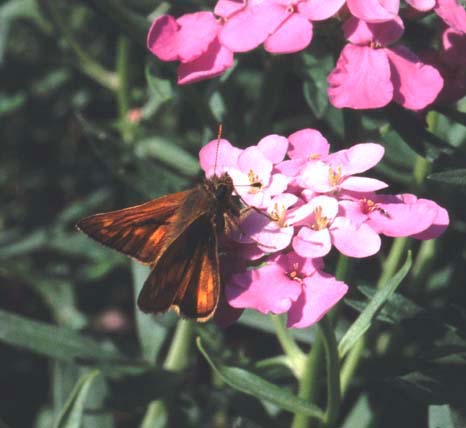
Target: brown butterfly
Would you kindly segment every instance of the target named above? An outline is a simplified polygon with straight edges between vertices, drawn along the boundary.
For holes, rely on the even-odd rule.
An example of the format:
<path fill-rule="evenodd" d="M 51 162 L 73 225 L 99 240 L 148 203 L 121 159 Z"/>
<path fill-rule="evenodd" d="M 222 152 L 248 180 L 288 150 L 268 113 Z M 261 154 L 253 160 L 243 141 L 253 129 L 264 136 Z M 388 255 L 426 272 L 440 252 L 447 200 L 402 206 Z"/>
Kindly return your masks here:
<path fill-rule="evenodd" d="M 201 322 L 209 320 L 214 314 L 218 304 L 220 293 L 220 277 L 218 243 L 219 237 L 225 234 L 229 225 L 238 223 L 241 210 L 240 199 L 234 195 L 234 185 L 230 176 L 225 173 L 220 176 L 215 175 L 189 190 L 163 196 L 143 204 L 120 210 L 94 215 L 83 219 L 77 223 L 77 228 L 104 245 L 108 246 L 151 266 L 152 270 L 145 282 L 137 301 L 139 308 L 146 313 L 158 313 L 173 309 L 184 316 Z"/>

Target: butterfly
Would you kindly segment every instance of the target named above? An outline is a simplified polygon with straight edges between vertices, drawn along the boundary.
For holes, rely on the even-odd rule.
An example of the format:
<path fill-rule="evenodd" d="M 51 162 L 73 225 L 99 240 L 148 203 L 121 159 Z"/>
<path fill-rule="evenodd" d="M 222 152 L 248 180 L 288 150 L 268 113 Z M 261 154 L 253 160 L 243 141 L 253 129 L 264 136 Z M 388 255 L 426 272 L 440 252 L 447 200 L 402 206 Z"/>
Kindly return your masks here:
<path fill-rule="evenodd" d="M 218 305 L 221 290 L 218 241 L 227 231 L 230 225 L 237 224 L 241 214 L 241 201 L 234 193 L 233 180 L 226 172 L 219 176 L 214 175 L 191 189 L 167 195 L 136 206 L 86 217 L 77 223 L 77 228 L 99 242 L 152 267 L 137 300 L 138 308 L 147 313 L 160 313 L 172 309 L 185 317 L 201 322 L 207 321 L 213 316 Z"/>

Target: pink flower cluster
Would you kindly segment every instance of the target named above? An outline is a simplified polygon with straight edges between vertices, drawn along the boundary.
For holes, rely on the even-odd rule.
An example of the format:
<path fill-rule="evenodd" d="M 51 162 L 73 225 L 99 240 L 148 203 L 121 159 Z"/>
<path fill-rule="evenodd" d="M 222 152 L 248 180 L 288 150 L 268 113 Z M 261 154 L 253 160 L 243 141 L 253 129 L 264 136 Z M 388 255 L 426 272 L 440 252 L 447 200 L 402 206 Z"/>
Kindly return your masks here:
<path fill-rule="evenodd" d="M 375 143 L 362 143 L 331 154 L 328 141 L 315 129 L 303 129 L 287 137 L 276 135 L 266 136 L 255 145 L 242 150 L 233 146 L 226 139 L 212 141 L 200 150 L 200 164 L 207 177 L 228 173 L 233 180 L 236 192 L 246 206 L 240 222 L 222 245 L 225 254 L 224 273 L 226 279 L 225 300 L 216 315 L 222 324 L 238 317 L 245 308 L 255 309 L 263 313 L 287 314 L 289 327 L 306 327 L 316 322 L 346 294 L 348 286 L 323 271 L 323 259 L 333 248 L 348 257 L 363 258 L 376 254 L 381 248 L 381 235 L 392 237 L 409 236 L 418 239 L 431 239 L 440 235 L 449 223 L 448 212 L 431 200 L 419 199 L 411 194 L 390 195 L 375 193 L 388 185 L 382 181 L 361 175 L 380 161 L 384 153 L 384 147 Z M 246 269 L 248 264 L 256 265 L 255 269 Z"/>
<path fill-rule="evenodd" d="M 213 12 L 205 11 L 182 15 L 177 19 L 169 15 L 160 16 L 153 23 L 148 33 L 147 44 L 150 51 L 163 61 L 180 61 L 178 72 L 178 84 L 186 84 L 217 76 L 232 66 L 234 53 L 250 51 L 262 45 L 267 52 L 274 54 L 294 53 L 308 48 L 313 36 L 313 22 L 344 16 L 343 31 L 348 43 L 341 52 L 335 68 L 328 77 L 328 93 L 331 103 L 338 108 L 370 109 L 385 106 L 392 100 L 409 109 L 421 110 L 434 101 L 442 89 L 444 80 L 433 62 L 429 65 L 407 47 L 397 43 L 404 31 L 404 24 L 399 16 L 400 0 L 218 0 Z M 433 10 L 451 29 L 464 37 L 466 30 L 466 12 L 457 0 L 406 0 L 405 16 L 427 12 Z"/>

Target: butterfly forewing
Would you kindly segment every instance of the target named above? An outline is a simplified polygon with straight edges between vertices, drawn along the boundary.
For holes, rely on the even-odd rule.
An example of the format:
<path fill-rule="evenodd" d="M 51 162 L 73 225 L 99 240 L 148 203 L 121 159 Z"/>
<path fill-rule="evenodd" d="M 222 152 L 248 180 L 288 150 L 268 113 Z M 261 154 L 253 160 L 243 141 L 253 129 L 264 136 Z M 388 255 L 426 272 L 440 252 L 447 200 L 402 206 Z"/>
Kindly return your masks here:
<path fill-rule="evenodd" d="M 163 244 L 165 236 L 175 222 L 179 214 L 178 209 L 189 193 L 196 189 L 170 194 L 137 206 L 110 212 L 95 215 L 85 218 L 78 222 L 77 227 L 91 237 L 101 243 L 134 258 L 143 263 L 153 263 Z"/>
<path fill-rule="evenodd" d="M 237 199 L 233 198 L 234 185 L 228 173 L 221 176 L 214 176 L 192 189 L 159 198 L 141 205 L 107 213 L 99 214 L 85 218 L 77 224 L 78 228 L 101 243 L 141 261 L 152 265 L 153 269 L 146 281 L 138 298 L 138 306 L 142 311 L 154 313 L 164 312 L 171 308 L 185 316 L 200 321 L 205 321 L 212 317 L 218 304 L 220 292 L 220 279 L 217 242 L 219 234 L 224 234 L 228 220 L 239 218 L 240 212 Z"/>
<path fill-rule="evenodd" d="M 174 240 L 158 259 L 153 270 L 146 281 L 138 299 L 138 307 L 145 312 L 162 312 L 172 308 L 178 311 L 184 316 L 201 321 L 207 320 L 212 315 L 218 303 L 220 283 L 218 269 L 217 242 L 213 223 L 207 211 L 193 222 Z"/>

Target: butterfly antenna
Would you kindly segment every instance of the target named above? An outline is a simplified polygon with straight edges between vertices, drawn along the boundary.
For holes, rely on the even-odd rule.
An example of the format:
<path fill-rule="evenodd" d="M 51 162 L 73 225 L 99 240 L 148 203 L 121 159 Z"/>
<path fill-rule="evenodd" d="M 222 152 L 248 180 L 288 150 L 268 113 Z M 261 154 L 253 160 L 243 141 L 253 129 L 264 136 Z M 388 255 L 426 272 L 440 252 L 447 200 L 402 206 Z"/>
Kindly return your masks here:
<path fill-rule="evenodd" d="M 217 175 L 216 172 L 218 158 L 220 142 L 222 135 L 223 128 L 223 124 L 221 122 L 218 127 L 217 140 L 216 152 L 215 156 L 214 171 L 214 175 Z"/>

